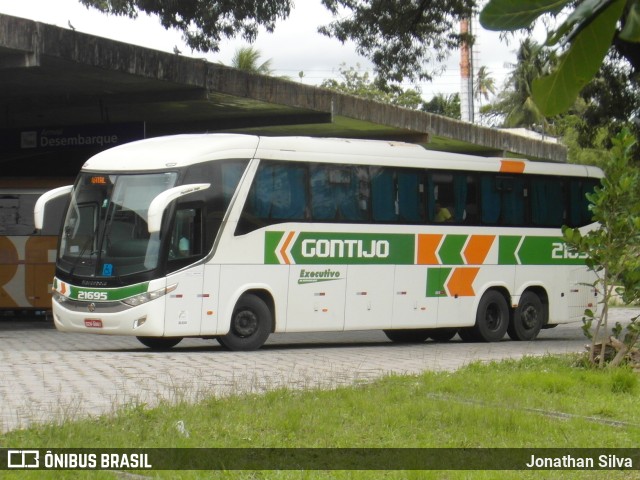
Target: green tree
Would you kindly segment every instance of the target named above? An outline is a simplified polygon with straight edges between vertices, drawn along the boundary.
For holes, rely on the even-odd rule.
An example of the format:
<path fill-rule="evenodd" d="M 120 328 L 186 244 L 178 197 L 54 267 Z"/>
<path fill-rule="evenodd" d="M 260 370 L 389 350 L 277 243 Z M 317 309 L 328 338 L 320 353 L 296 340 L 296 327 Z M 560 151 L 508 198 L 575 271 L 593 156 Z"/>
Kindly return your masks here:
<path fill-rule="evenodd" d="M 458 93 L 447 95 L 438 92 L 430 101 L 424 103 L 421 110 L 428 112 L 445 116 L 450 118 L 461 119 L 461 108 L 460 97 Z"/>
<path fill-rule="evenodd" d="M 485 100 L 489 100 L 489 95 L 495 94 L 496 88 L 494 79 L 486 66 L 482 65 L 478 70 L 476 77 L 476 81 L 474 87 L 474 95 L 480 103 L 484 97 Z"/>
<path fill-rule="evenodd" d="M 448 57 L 451 51 L 458 48 L 462 40 L 471 40 L 466 36 L 461 36 L 458 32 L 460 20 L 470 18 L 475 6 L 475 0 L 441 0 L 436 2 L 396 0 L 322 0 L 323 4 L 336 16 L 340 15 L 341 19 L 319 29 L 321 33 L 338 39 L 343 42 L 350 40 L 355 42 L 358 53 L 372 60 L 378 74 L 391 82 L 400 83 L 404 78 L 430 80 L 435 73 L 428 67 Z"/>
<path fill-rule="evenodd" d="M 482 100 L 488 101 L 491 95 L 495 95 L 496 89 L 495 81 L 493 78 L 487 67 L 483 65 L 478 70 L 475 76 L 474 89 L 474 96 L 477 101 L 479 115 L 478 119 L 482 124 L 487 117 L 489 110 L 482 104 Z"/>
<path fill-rule="evenodd" d="M 405 77 L 411 79 L 429 79 L 434 75 L 429 66 L 448 57 L 449 53 L 458 47 L 462 38 L 458 31 L 459 20 L 471 17 L 476 0 L 441 0 L 437 2 L 396 0 L 322 0 L 323 4 L 337 17 L 341 19 L 321 28 L 320 32 L 343 41 L 353 40 L 356 44 L 358 52 L 369 58 L 374 64 L 379 75 L 394 83 L 400 83 Z M 187 43 L 191 48 L 201 51 L 218 51 L 221 38 L 240 36 L 250 42 L 255 40 L 259 27 L 264 27 L 269 32 L 273 31 L 277 20 L 287 18 L 291 11 L 293 0 L 80 0 L 82 4 L 99 10 L 105 13 L 133 17 L 142 13 L 157 15 L 164 28 L 173 28 L 182 32 Z"/>
<path fill-rule="evenodd" d="M 640 170 L 630 162 L 634 139 L 626 130 L 613 140 L 614 147 L 604 162 L 605 176 L 593 194 L 588 195 L 594 220 L 599 223 L 599 228 L 584 233 L 577 229 L 563 228 L 565 240 L 579 252 L 586 253 L 588 257 L 587 264 L 597 275 L 598 279 L 595 285 L 602 295 L 601 307 L 598 316 L 591 311 L 587 310 L 584 331 L 591 339 L 589 354 L 590 363 L 603 367 L 605 363 L 607 349 L 614 348 L 617 352 L 609 365 L 616 365 L 622 362 L 637 342 L 640 334 L 640 326 L 637 322 L 638 317 L 633 318 L 621 342 L 618 338 L 623 332 L 618 324 L 614 330 L 614 337 L 602 340 L 600 352 L 597 343 L 607 331 L 609 303 L 614 293 L 620 293 L 625 303 L 637 302 L 640 298 Z M 594 332 L 591 330 L 595 320 Z"/>
<path fill-rule="evenodd" d="M 489 109 L 493 113 L 503 117 L 503 126 L 511 128 L 518 127 L 526 127 L 530 128 L 536 125 L 542 126 L 546 131 L 548 127 L 547 120 L 533 100 L 532 95 L 532 85 L 534 81 L 548 71 L 550 66 L 554 64 L 555 56 L 531 39 L 527 38 L 521 44 L 518 50 L 516 63 L 511 65 L 512 69 L 505 82 L 505 88 Z"/>
<path fill-rule="evenodd" d="M 269 32 L 274 30 L 276 22 L 289 16 L 292 4 L 292 0 L 187 0 L 183 1 L 169 0 L 79 0 L 85 6 L 97 9 L 103 13 L 126 16 L 134 18 L 143 13 L 157 16 L 163 27 L 177 29 L 183 33 L 186 43 L 196 51 L 219 51 L 219 44 L 223 37 L 232 38 L 239 35 L 249 42 L 254 41 L 261 26 Z"/>
<path fill-rule="evenodd" d="M 596 74 L 608 52 L 614 50 L 627 60 L 635 73 L 640 71 L 640 4 L 640 0 L 539 0 L 524 2 L 520 0 L 490 0 L 480 13 L 481 26 L 491 30 L 512 31 L 531 29 L 535 22 L 542 17 L 562 18 L 560 25 L 548 34 L 546 45 L 554 46 L 561 51 L 557 66 L 552 72 L 534 81 L 532 88 L 532 98 L 543 114 L 550 116 L 566 111 L 573 105 L 580 91 Z"/>
<path fill-rule="evenodd" d="M 272 75 L 271 63 L 271 59 L 267 60 L 259 64 L 261 53 L 259 50 L 252 47 L 241 47 L 236 50 L 232 59 L 231 66 L 238 69 L 253 73 L 268 75 Z"/>
<path fill-rule="evenodd" d="M 368 72 L 360 73 L 360 66 L 346 68 L 343 63 L 339 69 L 340 75 L 340 79 L 326 79 L 322 82 L 321 87 L 330 89 L 335 91 L 381 102 L 409 108 L 416 109 L 422 104 L 422 99 L 419 91 L 415 89 L 403 89 L 397 86 L 389 85 L 378 77 L 371 78 Z"/>
<path fill-rule="evenodd" d="M 634 155 L 636 159 L 640 158 L 637 151 L 640 144 L 640 126 L 629 119 L 640 117 L 640 86 L 637 79 L 632 75 L 629 66 L 615 55 L 610 55 L 605 61 L 597 74 L 583 89 L 580 94 L 580 98 L 584 101 L 585 108 L 580 113 L 579 135 L 578 139 L 581 146 L 588 148 L 597 147 L 598 143 L 604 136 L 605 142 L 604 146 L 608 149 L 612 147 L 611 140 L 626 127 L 636 138 L 636 145 L 634 149 Z"/>

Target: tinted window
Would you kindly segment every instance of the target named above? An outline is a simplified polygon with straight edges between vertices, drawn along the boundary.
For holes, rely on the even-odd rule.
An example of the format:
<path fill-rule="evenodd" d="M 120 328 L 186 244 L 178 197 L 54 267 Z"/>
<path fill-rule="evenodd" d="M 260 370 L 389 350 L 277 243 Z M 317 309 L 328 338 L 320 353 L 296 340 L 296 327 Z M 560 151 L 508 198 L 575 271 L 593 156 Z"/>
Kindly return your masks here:
<path fill-rule="evenodd" d="M 527 193 L 525 178 L 518 176 L 486 175 L 482 175 L 480 179 L 481 205 L 481 215 L 479 216 L 482 224 L 489 225 L 495 225 L 516 226 L 525 224 L 526 201 Z"/>
<path fill-rule="evenodd" d="M 565 222 L 565 214 L 566 204 L 564 194 L 564 183 L 562 178 L 552 177 L 531 178 L 531 221 L 533 226 L 550 227 L 561 227 Z"/>
<path fill-rule="evenodd" d="M 368 220 L 369 214 L 369 203 L 370 189 L 367 168 L 355 166 L 342 166 L 318 164 L 309 167 L 310 177 L 311 218 L 316 221 L 349 222 L 360 222 Z"/>
<path fill-rule="evenodd" d="M 447 223 L 463 225 L 559 227 L 568 221 L 572 225 L 583 225 L 591 221 L 585 194 L 593 189 L 595 182 L 588 179 L 551 176 L 535 176 L 416 169 L 386 166 L 363 166 L 261 161 L 246 201 L 236 234 L 244 234 L 265 226 L 289 221 L 304 222 L 328 222 L 394 224 L 422 224 Z"/>
<path fill-rule="evenodd" d="M 371 182 L 371 199 L 372 221 L 379 223 L 424 223 L 425 210 L 424 206 L 425 198 L 425 173 L 419 170 L 399 169 L 387 167 L 372 167 L 370 172 Z"/>

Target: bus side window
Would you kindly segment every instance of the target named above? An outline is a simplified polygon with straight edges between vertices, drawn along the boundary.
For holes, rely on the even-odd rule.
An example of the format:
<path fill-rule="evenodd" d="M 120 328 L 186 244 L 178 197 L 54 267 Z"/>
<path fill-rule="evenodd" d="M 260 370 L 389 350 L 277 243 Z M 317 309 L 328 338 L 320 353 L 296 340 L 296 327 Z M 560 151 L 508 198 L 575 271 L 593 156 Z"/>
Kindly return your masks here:
<path fill-rule="evenodd" d="M 427 204 L 430 222 L 450 222 L 456 224 L 468 223 L 468 209 L 474 217 L 477 212 L 476 186 L 475 177 L 462 172 L 449 173 L 431 172 L 427 186 Z"/>
<path fill-rule="evenodd" d="M 563 181 L 561 178 L 549 177 L 541 177 L 531 179 L 531 217 L 533 225 L 537 226 L 554 227 L 559 227 L 563 225 L 565 217 L 565 203 Z"/>
<path fill-rule="evenodd" d="M 202 217 L 200 208 L 180 208 L 176 210 L 173 229 L 170 242 L 169 255 L 169 260 L 197 257 L 202 256 Z"/>
<path fill-rule="evenodd" d="M 311 165 L 310 170 L 310 181 L 311 213 L 312 219 L 316 221 L 355 222 L 360 222 L 369 220 L 370 190 L 368 168 L 351 165 L 340 166 L 336 165 Z"/>
<path fill-rule="evenodd" d="M 396 187 L 396 177 L 394 171 L 390 168 L 371 168 L 372 217 L 374 222 L 379 223 L 394 223 L 398 221 L 399 212 L 399 208 Z"/>
<path fill-rule="evenodd" d="M 424 180 L 421 170 L 397 169 L 386 167 L 372 167 L 370 171 L 371 181 L 371 198 L 372 220 L 377 223 L 396 223 L 415 224 L 424 222 L 424 209 L 422 205 L 424 192 Z"/>
<path fill-rule="evenodd" d="M 424 222 L 424 215 L 423 202 L 422 198 L 424 194 L 424 175 L 419 171 L 400 170 L 397 175 L 398 197 L 398 213 L 401 222 L 414 224 Z"/>
<path fill-rule="evenodd" d="M 480 180 L 480 189 L 482 204 L 482 214 L 480 219 L 483 224 L 490 225 L 519 226 L 525 224 L 525 200 L 527 193 L 524 179 L 519 177 L 499 175 L 483 175 Z"/>
<path fill-rule="evenodd" d="M 307 183 L 307 168 L 304 164 L 261 161 L 247 197 L 236 233 L 241 235 L 272 224 L 294 221 L 306 221 L 308 216 L 307 207 L 308 200 Z"/>
<path fill-rule="evenodd" d="M 568 226 L 573 227 L 580 227 L 592 223 L 592 215 L 589 206 L 590 203 L 586 195 L 593 192 L 595 187 L 599 181 L 592 179 L 580 178 L 570 179 L 569 196 L 569 211 Z"/>

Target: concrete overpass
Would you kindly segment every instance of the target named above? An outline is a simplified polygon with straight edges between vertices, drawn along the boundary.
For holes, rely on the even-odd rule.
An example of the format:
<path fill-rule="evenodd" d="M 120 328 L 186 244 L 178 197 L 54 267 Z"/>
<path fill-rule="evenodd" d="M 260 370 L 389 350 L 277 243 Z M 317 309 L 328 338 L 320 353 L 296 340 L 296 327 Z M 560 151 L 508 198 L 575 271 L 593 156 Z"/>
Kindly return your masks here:
<path fill-rule="evenodd" d="M 513 154 L 534 159 L 566 161 L 566 149 L 560 145 L 461 122 L 441 116 L 378 103 L 283 79 L 252 74 L 211 62 L 153 50 L 28 20 L 0 14 L 0 164 L 3 176 L 33 173 L 32 163 L 44 174 L 59 173 L 73 175 L 87 156 L 101 145 L 85 145 L 81 148 L 34 147 L 24 133 L 47 129 L 75 128 L 89 136 L 110 128 L 127 128 L 133 124 L 134 138 L 142 128 L 146 136 L 188 132 L 237 131 L 267 134 L 396 139 L 423 144 L 426 148 L 489 155 Z"/>

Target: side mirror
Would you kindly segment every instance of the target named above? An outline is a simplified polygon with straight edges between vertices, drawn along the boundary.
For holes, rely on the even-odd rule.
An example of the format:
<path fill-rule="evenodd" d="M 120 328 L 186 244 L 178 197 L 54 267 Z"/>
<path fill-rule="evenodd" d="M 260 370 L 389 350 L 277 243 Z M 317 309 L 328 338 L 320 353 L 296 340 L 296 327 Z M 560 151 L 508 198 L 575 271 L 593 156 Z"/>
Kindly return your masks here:
<path fill-rule="evenodd" d="M 148 224 L 148 230 L 150 234 L 157 233 L 161 229 L 162 216 L 167 206 L 174 200 L 183 196 L 203 190 L 210 187 L 210 183 L 204 183 L 202 184 L 191 184 L 174 187 L 161 193 L 154 198 L 151 203 L 148 210 L 148 216 L 147 220 Z"/>
<path fill-rule="evenodd" d="M 69 185 L 61 187 L 48 191 L 39 197 L 34 207 L 34 224 L 36 229 L 41 230 L 43 227 L 46 204 L 50 201 L 61 196 L 68 195 L 71 191 L 74 185 Z"/>

